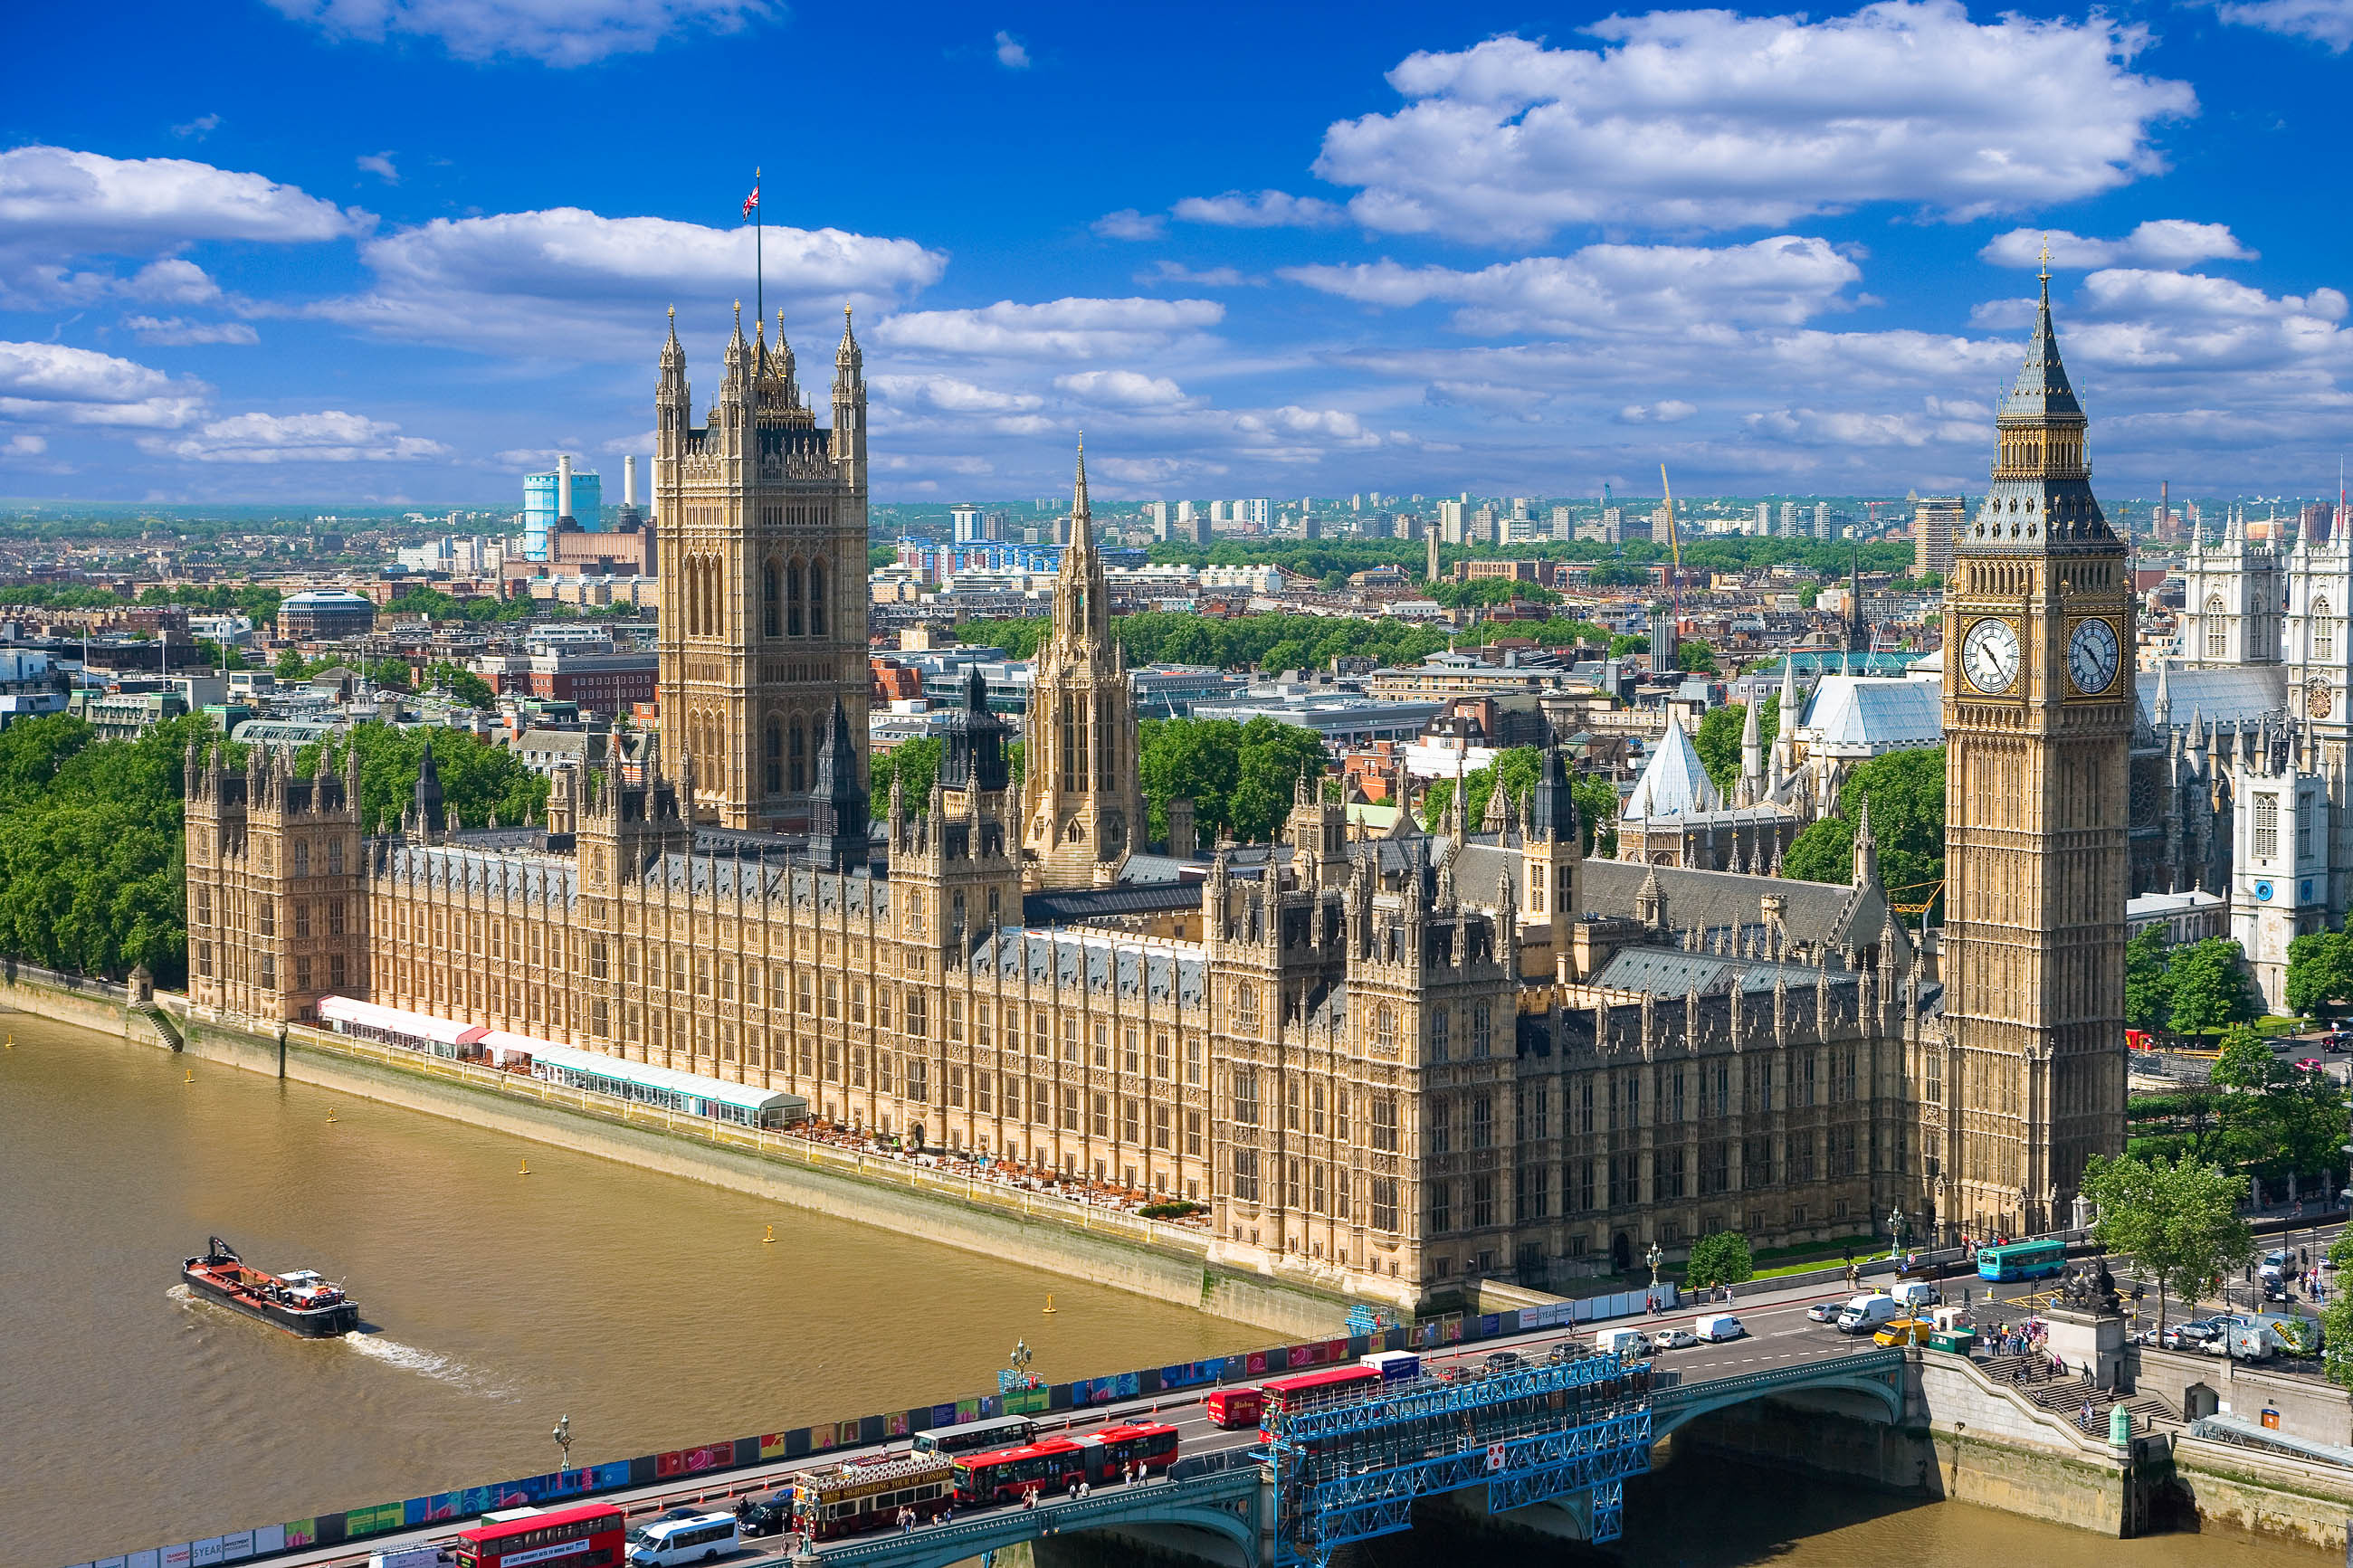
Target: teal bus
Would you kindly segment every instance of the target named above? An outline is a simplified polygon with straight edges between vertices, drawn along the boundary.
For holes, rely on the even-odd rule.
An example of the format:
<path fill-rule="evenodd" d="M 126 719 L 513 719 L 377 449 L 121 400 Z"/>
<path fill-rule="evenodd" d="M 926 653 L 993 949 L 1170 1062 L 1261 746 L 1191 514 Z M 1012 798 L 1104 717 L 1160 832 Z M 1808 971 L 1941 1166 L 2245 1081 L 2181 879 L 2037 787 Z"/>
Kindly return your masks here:
<path fill-rule="evenodd" d="M 2063 1271 L 2065 1260 L 2063 1244 L 2056 1240 L 2035 1240 L 1980 1247 L 1977 1254 L 1978 1272 L 1982 1279 L 1992 1281 L 2012 1281 L 2057 1276 Z"/>

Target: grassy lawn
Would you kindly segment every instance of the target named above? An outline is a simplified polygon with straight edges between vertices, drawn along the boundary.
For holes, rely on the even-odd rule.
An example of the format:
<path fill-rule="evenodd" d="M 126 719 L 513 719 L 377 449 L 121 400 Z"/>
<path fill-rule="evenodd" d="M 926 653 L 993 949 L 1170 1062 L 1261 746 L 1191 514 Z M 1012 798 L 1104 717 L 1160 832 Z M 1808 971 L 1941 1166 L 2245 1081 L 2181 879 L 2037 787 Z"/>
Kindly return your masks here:
<path fill-rule="evenodd" d="M 2269 1038 L 2308 1032 L 2314 1027 L 2313 1020 L 2276 1016 L 2266 1016 L 2256 1022 L 2253 1027 L 2260 1037 Z"/>

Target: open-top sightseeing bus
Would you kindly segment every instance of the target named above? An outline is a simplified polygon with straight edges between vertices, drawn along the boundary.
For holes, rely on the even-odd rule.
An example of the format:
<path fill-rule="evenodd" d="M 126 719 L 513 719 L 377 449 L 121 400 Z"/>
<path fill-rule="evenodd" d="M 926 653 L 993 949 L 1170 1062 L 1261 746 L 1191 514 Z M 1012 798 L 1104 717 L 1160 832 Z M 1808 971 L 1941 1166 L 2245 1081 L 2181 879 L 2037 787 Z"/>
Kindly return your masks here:
<path fill-rule="evenodd" d="M 621 1562 L 626 1525 L 624 1510 L 611 1505 L 592 1503 L 537 1512 L 459 1531 L 454 1552 L 458 1568 L 501 1568 L 501 1564 L 550 1564 L 556 1568 L 607 1568 Z"/>
<path fill-rule="evenodd" d="M 955 1472 L 945 1457 L 928 1453 L 902 1453 L 881 1462 L 831 1464 L 792 1475 L 794 1526 L 813 1539 L 827 1540 L 891 1525 L 902 1507 L 913 1507 L 924 1515 L 945 1503 L 953 1489 Z"/>

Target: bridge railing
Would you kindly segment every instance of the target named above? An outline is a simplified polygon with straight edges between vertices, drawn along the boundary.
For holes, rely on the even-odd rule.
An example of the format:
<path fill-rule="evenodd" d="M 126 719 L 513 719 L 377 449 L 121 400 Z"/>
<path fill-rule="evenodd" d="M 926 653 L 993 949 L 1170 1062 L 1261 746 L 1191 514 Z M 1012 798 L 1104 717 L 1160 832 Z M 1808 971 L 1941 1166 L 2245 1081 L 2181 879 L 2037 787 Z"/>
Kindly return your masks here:
<path fill-rule="evenodd" d="M 850 1542 L 823 1544 L 797 1560 L 834 1565 L 885 1562 L 906 1556 L 912 1549 L 934 1558 L 951 1548 L 970 1547 L 958 1556 L 972 1556 L 1008 1539 L 1131 1521 L 1171 1508 L 1227 1500 L 1238 1495 L 1254 1494 L 1260 1483 L 1253 1466 L 1237 1465 L 1224 1470 L 1180 1479 L 1156 1478 L 1096 1490 L 1082 1498 L 1041 1499 L 1034 1509 L 1004 1509 L 945 1525 L 922 1527 L 910 1534 L 892 1533 Z"/>

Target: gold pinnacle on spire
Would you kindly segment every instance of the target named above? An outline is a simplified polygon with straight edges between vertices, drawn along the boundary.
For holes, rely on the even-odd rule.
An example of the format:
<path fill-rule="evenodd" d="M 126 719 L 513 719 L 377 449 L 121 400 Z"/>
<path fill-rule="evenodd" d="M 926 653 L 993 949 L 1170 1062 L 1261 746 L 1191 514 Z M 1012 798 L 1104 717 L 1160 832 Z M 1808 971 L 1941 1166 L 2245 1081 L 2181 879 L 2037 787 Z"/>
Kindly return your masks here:
<path fill-rule="evenodd" d="M 2049 278 L 2048 265 L 2051 258 L 2051 252 L 2048 231 L 2043 234 L 2039 259 L 2041 264 L 2040 277 L 2046 282 Z"/>

